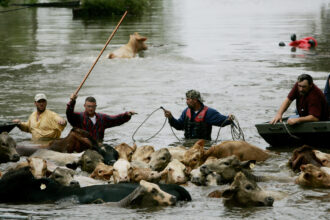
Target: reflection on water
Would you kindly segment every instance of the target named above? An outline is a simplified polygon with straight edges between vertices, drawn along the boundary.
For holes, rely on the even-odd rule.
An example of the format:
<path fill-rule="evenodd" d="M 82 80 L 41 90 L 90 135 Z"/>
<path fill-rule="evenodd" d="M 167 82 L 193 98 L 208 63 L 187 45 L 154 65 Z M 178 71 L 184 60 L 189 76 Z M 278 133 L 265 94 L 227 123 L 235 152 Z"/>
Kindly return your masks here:
<path fill-rule="evenodd" d="M 131 17 L 126 18 L 80 92 L 76 106 L 76 111 L 82 111 L 84 97 L 92 95 L 97 99 L 99 112 L 115 114 L 130 110 L 134 110 L 139 113 L 124 125 L 106 130 L 105 141 L 114 144 L 125 142 L 132 144 L 132 134 L 148 115 L 152 111 L 162 106 L 171 111 L 175 117 L 179 117 L 182 111 L 186 107 L 184 93 L 191 88 L 199 90 L 206 101 L 206 105 L 217 109 L 223 114 L 233 113 L 238 119 L 248 142 L 263 148 L 268 146 L 258 134 L 254 124 L 270 120 L 275 114 L 278 108 L 299 74 L 304 73 L 311 74 L 320 88 L 324 88 L 325 80 L 329 73 L 330 3 L 326 0 L 261 1 L 257 0 L 247 1 L 243 0 L 163 1 L 152 1 L 152 8 L 149 13 L 139 18 Z M 25 121 L 34 109 L 33 98 L 36 93 L 43 92 L 49 97 L 48 108 L 65 117 L 65 108 L 70 96 L 76 89 L 96 58 L 120 18 L 73 20 L 71 9 L 59 8 L 30 8 L 9 13 L 0 13 L 0 77 L 2 84 L 0 96 L 0 119 L 20 119 Z M 221 200 L 205 198 L 214 188 L 190 186 L 186 187 L 193 196 L 193 202 L 154 210 L 120 209 L 104 205 L 0 205 L 0 215 L 33 216 L 33 219 L 55 218 L 60 219 L 74 219 L 89 218 L 104 219 L 106 215 L 115 218 L 149 218 L 166 219 L 170 216 L 183 219 L 210 218 L 245 218 L 260 219 L 285 218 L 298 219 L 307 217 L 326 218 L 328 214 L 328 200 L 321 197 L 328 192 L 323 190 L 302 189 L 291 182 L 283 183 L 272 181 L 260 185 L 269 190 L 286 192 L 288 196 L 274 203 L 274 208 L 224 208 Z M 141 56 L 130 60 L 106 60 L 107 53 L 127 43 L 130 34 L 137 32 L 148 37 L 147 43 L 149 47 Z M 290 156 L 290 152 L 280 152 L 265 163 L 256 166 L 256 172 L 264 175 L 270 173 L 281 176 L 295 176 L 285 165 Z M 314 36 L 318 41 L 319 46 L 314 50 L 306 51 L 297 49 L 294 53 L 289 46 L 279 48 L 278 43 L 283 40 L 288 46 L 291 33 L 296 33 L 298 37 Z M 158 112 L 139 131 L 136 137 L 138 146 L 146 143 L 138 140 L 146 140 L 159 129 L 164 121 L 163 112 Z M 178 143 L 167 124 L 164 129 L 154 138 L 148 142 L 157 149 Z M 15 128 L 10 134 L 19 142 L 28 140 L 31 136 Z M 221 129 L 220 140 L 227 140 L 231 138 L 229 126 Z M 71 127 L 67 126 L 62 136 L 67 135 Z M 183 137 L 182 131 L 174 131 L 179 138 Z M 214 128 L 212 136 L 215 140 L 218 128 Z M 288 114 L 292 113 L 294 108 L 289 108 Z"/>

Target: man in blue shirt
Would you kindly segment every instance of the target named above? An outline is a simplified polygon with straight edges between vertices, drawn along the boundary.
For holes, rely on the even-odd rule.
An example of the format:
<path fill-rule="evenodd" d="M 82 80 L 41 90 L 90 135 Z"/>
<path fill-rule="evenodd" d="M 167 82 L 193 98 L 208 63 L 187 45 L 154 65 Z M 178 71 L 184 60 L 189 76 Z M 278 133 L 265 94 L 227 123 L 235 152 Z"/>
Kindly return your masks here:
<path fill-rule="evenodd" d="M 170 111 L 164 110 L 165 115 L 169 120 L 169 124 L 173 127 L 178 130 L 184 130 L 184 134 L 186 139 L 200 139 L 211 140 L 212 125 L 221 126 L 223 127 L 232 123 L 232 119 L 231 115 L 227 116 L 222 115 L 216 110 L 212 108 L 208 107 L 203 104 L 203 100 L 199 92 L 195 90 L 189 90 L 186 94 L 186 102 L 188 107 L 183 111 L 179 119 L 175 119 L 172 115 Z"/>

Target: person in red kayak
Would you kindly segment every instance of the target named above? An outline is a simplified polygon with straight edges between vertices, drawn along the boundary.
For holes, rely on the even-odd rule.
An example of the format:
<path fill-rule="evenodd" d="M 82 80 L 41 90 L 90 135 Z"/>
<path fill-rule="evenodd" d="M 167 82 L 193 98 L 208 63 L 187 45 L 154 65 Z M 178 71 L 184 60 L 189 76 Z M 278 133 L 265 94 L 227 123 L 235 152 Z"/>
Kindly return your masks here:
<path fill-rule="evenodd" d="M 301 38 L 303 39 L 297 40 L 296 38 L 296 34 L 292 34 L 291 37 L 291 42 L 288 44 L 293 47 L 297 47 L 302 49 L 306 49 L 315 48 L 317 46 L 317 42 L 315 38 L 311 37 Z"/>

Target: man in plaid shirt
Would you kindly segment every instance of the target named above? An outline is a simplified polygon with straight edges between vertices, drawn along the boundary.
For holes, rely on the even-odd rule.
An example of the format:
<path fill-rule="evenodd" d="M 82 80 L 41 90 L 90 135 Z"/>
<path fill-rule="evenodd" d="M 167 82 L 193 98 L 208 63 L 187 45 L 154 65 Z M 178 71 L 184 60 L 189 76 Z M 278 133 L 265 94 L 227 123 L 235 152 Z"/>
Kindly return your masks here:
<path fill-rule="evenodd" d="M 97 106 L 96 103 L 96 99 L 93 97 L 86 97 L 84 106 L 85 110 L 84 112 L 74 112 L 74 109 L 76 101 L 77 95 L 72 94 L 70 98 L 70 102 L 67 104 L 66 115 L 69 122 L 73 127 L 77 127 L 88 131 L 91 136 L 98 142 L 102 142 L 104 137 L 104 133 L 105 129 L 123 124 L 131 119 L 131 116 L 136 113 L 133 111 L 126 112 L 118 115 L 109 115 L 101 113 L 96 113 L 95 111 Z"/>

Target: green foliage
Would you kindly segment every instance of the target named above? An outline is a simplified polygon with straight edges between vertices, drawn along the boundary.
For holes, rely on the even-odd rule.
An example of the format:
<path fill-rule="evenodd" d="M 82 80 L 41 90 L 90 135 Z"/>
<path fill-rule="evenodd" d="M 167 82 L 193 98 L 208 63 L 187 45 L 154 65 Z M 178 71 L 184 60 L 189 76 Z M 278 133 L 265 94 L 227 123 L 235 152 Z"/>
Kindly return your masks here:
<path fill-rule="evenodd" d="M 11 0 L 0 0 L 0 6 L 6 7 L 9 6 L 9 3 L 22 3 L 29 4 L 33 4 L 38 2 L 38 0 L 25 0 L 21 1 Z"/>
<path fill-rule="evenodd" d="M 82 0 L 82 8 L 89 11 L 93 11 L 99 14 L 106 15 L 113 15 L 113 14 L 117 15 L 122 14 L 127 10 L 129 14 L 136 15 L 141 15 L 146 8 L 147 8 L 149 4 L 149 0 Z"/>
<path fill-rule="evenodd" d="M 7 6 L 8 6 L 10 0 L 0 0 L 0 6 L 6 7 Z"/>

